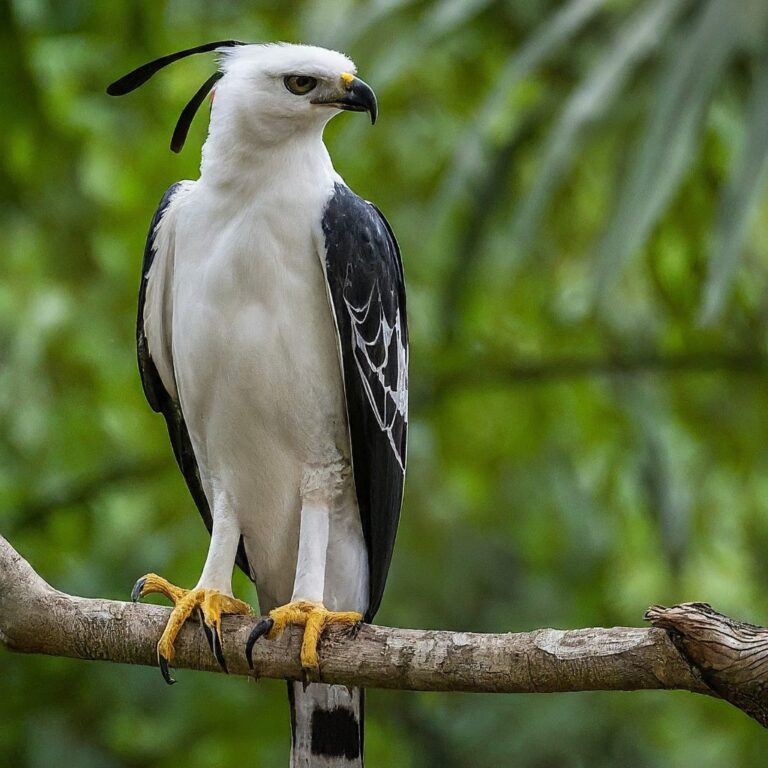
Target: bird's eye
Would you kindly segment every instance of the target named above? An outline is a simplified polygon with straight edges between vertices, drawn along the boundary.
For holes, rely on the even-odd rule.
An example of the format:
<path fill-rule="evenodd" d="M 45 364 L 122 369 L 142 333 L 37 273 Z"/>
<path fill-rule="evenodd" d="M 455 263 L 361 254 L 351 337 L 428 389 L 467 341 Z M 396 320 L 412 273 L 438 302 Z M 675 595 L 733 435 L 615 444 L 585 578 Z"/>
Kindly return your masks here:
<path fill-rule="evenodd" d="M 317 79 L 311 76 L 297 75 L 291 75 L 284 78 L 284 83 L 287 89 L 292 93 L 298 95 L 303 95 L 312 91 L 317 85 Z"/>

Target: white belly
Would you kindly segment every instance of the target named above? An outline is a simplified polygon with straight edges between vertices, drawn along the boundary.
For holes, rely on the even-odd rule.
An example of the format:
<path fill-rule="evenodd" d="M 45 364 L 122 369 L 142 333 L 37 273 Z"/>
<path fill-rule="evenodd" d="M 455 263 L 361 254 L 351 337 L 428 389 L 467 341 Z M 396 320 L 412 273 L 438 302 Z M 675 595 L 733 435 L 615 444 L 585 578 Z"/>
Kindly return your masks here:
<path fill-rule="evenodd" d="M 329 571 L 338 572 L 331 564 L 333 544 L 353 549 L 351 567 L 357 572 L 365 555 L 350 466 L 350 448 L 335 328 L 316 242 L 321 222 L 310 220 L 304 211 L 282 211 L 282 216 L 270 218 L 259 205 L 240 206 L 237 218 L 207 209 L 203 194 L 192 198 L 178 214 L 173 285 L 172 356 L 179 398 L 213 514 L 232 514 L 242 532 L 263 609 L 290 599 L 296 567 L 302 497 L 318 492 L 331 507 Z M 328 583 L 326 602 L 360 602 L 360 595 L 345 595 L 346 585 Z"/>

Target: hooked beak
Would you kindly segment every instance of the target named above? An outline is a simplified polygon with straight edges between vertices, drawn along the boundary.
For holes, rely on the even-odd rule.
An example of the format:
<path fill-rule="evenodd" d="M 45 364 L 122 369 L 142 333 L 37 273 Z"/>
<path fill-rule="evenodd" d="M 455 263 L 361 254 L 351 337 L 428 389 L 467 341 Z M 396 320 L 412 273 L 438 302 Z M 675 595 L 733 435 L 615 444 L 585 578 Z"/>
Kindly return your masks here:
<path fill-rule="evenodd" d="M 361 112 L 369 112 L 371 124 L 375 124 L 378 112 L 376 95 L 370 86 L 360 79 L 348 73 L 343 73 L 341 77 L 343 84 L 342 93 L 329 99 L 321 99 L 313 100 L 312 103 L 336 107 L 343 110 Z"/>

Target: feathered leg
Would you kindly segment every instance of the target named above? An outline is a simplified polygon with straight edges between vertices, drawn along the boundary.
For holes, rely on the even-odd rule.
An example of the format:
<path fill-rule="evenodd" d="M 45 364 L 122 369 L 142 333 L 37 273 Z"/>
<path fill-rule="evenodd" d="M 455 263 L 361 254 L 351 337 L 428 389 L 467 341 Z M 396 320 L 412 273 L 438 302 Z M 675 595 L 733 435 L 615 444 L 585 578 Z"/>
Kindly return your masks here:
<path fill-rule="evenodd" d="M 304 631 L 301 653 L 302 667 L 316 680 L 320 674 L 318 652 L 318 643 L 325 628 L 333 623 L 351 627 L 360 622 L 368 600 L 367 555 L 353 486 L 348 474 L 334 475 L 331 467 L 327 474 L 313 477 L 317 482 L 302 494 L 298 552 L 292 599 L 288 604 L 274 609 L 258 621 L 251 633 L 246 650 L 249 661 L 254 643 L 261 637 L 275 638 L 290 624 L 302 626 Z M 291 767 L 299 768 L 349 768 L 362 765 L 363 728 L 361 690 L 319 683 L 289 683 L 292 733 Z"/>
<path fill-rule="evenodd" d="M 240 533 L 227 514 L 223 513 L 214 516 L 213 530 L 206 563 L 197 586 L 191 590 L 183 589 L 152 573 L 142 577 L 135 584 L 131 594 L 134 602 L 148 594 L 162 594 L 173 602 L 174 607 L 157 647 L 158 663 L 164 678 L 169 685 L 176 681 L 170 676 L 170 668 L 174 655 L 174 642 L 185 621 L 196 612 L 212 652 L 223 669 L 227 671 L 226 663 L 222 647 L 221 623 L 223 614 L 236 614 L 249 615 L 253 612 L 248 604 L 233 597 L 231 591 L 231 579 Z"/>

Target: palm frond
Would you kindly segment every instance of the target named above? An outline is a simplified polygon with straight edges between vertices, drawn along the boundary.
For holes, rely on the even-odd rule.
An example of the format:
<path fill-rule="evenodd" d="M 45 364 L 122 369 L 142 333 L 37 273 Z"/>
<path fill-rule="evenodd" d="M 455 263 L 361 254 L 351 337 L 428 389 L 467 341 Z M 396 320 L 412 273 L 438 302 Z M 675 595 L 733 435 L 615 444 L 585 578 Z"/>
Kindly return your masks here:
<path fill-rule="evenodd" d="M 620 190 L 617 204 L 597 249 L 595 290 L 598 296 L 608 293 L 627 259 L 640 249 L 678 187 L 695 154 L 703 128 L 704 118 L 716 85 L 739 39 L 736 13 L 730 0 L 709 0 L 699 11 L 690 32 L 679 48 L 672 46 L 658 80 L 657 97 L 652 108 L 647 128 L 629 164 L 625 181 Z"/>
<path fill-rule="evenodd" d="M 513 230 L 520 250 L 524 250 L 530 243 L 544 211 L 559 183 L 568 172 L 576 158 L 579 141 L 587 127 L 597 121 L 611 109 L 633 70 L 663 39 L 671 24 L 689 0 L 657 0 L 639 8 L 637 12 L 629 17 L 619 30 L 612 45 L 592 68 L 570 97 L 556 126 L 551 133 L 543 150 L 543 157 L 532 188 L 519 207 L 514 217 Z"/>
<path fill-rule="evenodd" d="M 449 168 L 434 198 L 433 210 L 436 215 L 447 214 L 455 201 L 463 196 L 474 180 L 481 176 L 487 169 L 488 146 L 493 143 L 493 132 L 509 109 L 509 104 L 500 94 L 509 93 L 533 70 L 588 23 L 605 6 L 605 0 L 572 0 L 546 21 L 534 35 L 500 67 L 499 72 L 476 116 L 458 143 Z"/>
<path fill-rule="evenodd" d="M 348 7 L 340 6 L 335 16 L 331 16 L 328 8 L 335 7 L 327 4 L 309 4 L 307 32 L 307 39 L 313 39 L 313 26 L 323 22 L 328 19 L 333 19 L 334 23 L 331 28 L 326 31 L 327 43 L 343 50 L 347 49 L 356 44 L 358 40 L 371 31 L 376 25 L 397 12 L 413 4 L 415 0 L 376 0 L 356 8 L 351 13 Z"/>
<path fill-rule="evenodd" d="M 414 25 L 408 34 L 403 35 L 393 45 L 389 46 L 386 57 L 378 61 L 371 78 L 377 83 L 377 87 L 383 90 L 386 86 L 401 76 L 404 64 L 413 60 L 415 56 L 423 57 L 424 52 L 436 41 L 444 37 L 469 22 L 491 4 L 492 0 L 441 0 L 427 9 L 418 24 Z"/>
<path fill-rule="evenodd" d="M 756 64 L 746 124 L 746 135 L 741 153 L 731 167 L 730 177 L 719 203 L 702 313 L 702 322 L 707 323 L 714 321 L 722 311 L 748 231 L 751 217 L 763 191 L 766 172 L 768 168 L 768 48 Z"/>

